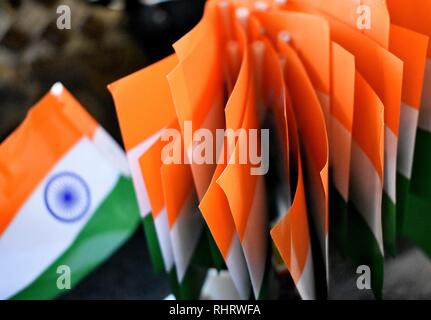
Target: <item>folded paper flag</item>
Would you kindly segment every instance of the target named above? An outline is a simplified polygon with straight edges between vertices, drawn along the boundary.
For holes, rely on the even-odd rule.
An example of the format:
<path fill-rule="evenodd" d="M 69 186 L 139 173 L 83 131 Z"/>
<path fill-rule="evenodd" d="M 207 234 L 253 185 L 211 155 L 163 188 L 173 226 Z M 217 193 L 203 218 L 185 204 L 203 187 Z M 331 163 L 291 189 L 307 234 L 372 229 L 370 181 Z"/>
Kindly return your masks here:
<path fill-rule="evenodd" d="M 427 254 L 431 256 L 431 244 L 428 234 L 431 224 L 430 218 L 428 214 L 431 202 L 430 184 L 431 172 L 429 165 L 431 159 L 429 151 L 431 140 L 431 121 L 431 45 L 428 40 L 431 35 L 431 27 L 429 23 L 429 19 L 431 12 L 431 1 L 424 1 L 416 4 L 403 0 L 388 0 L 387 5 L 393 23 L 417 33 L 417 37 L 426 36 L 426 40 L 427 49 L 425 65 L 425 69 L 409 76 L 422 83 L 422 94 L 418 103 L 414 101 L 403 105 L 405 116 L 405 123 L 417 122 L 417 130 L 408 135 L 409 144 L 414 144 L 414 155 L 408 153 L 406 157 L 405 168 L 401 167 L 397 186 L 400 190 L 402 202 L 400 208 L 400 212 L 397 212 L 400 223 L 396 225 L 398 233 L 406 236 L 416 242 Z M 414 61 L 416 67 L 421 68 L 422 60 Z"/>
<path fill-rule="evenodd" d="M 0 146 L 0 299 L 51 299 L 62 293 L 63 286 L 72 287 L 104 261 L 132 235 L 139 222 L 138 210 L 126 158 L 122 150 L 113 139 L 80 105 L 59 82 L 32 108 L 24 121 Z M 67 277 L 64 284 L 58 282 L 58 276 L 64 273 Z"/>
<path fill-rule="evenodd" d="M 116 107 L 155 269 L 170 274 L 176 298 L 198 298 L 203 274 L 191 270 L 205 271 L 208 267 L 226 268 L 240 297 L 261 299 L 274 297 L 275 256 L 281 257 L 302 299 L 325 298 L 331 285 L 330 272 L 332 265 L 329 242 L 334 239 L 338 252 L 356 265 L 370 266 L 372 290 L 377 298 L 382 298 L 385 255 L 396 255 L 397 236 L 408 236 L 431 255 L 431 239 L 426 232 L 431 226 L 427 213 L 431 207 L 430 179 L 423 179 L 431 173 L 429 146 L 430 67 L 430 35 L 431 0 L 414 5 L 406 0 L 369 1 L 343 0 L 293 0 L 289 1 L 253 0 L 209 0 L 199 24 L 173 45 L 175 53 L 167 58 L 110 85 Z"/>

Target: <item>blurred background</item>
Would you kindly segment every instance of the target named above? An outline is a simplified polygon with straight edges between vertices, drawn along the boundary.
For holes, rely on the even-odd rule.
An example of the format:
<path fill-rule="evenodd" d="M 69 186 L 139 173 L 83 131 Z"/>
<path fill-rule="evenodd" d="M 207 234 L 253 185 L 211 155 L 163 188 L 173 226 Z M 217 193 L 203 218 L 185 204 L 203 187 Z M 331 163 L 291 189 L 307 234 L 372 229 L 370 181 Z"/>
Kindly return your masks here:
<path fill-rule="evenodd" d="M 198 22 L 203 12 L 204 0 L 43 0 L 0 0 L 0 143 L 23 120 L 29 108 L 48 91 L 55 82 L 61 81 L 101 124 L 121 143 L 119 131 L 112 99 L 106 88 L 107 84 L 162 58 L 173 52 L 171 45 Z M 61 299 L 161 299 L 171 293 L 165 276 L 155 274 L 151 268 L 142 227 L 135 234 L 115 255 L 72 290 L 64 295 Z M 409 243 L 401 242 L 399 254 L 396 259 L 388 259 L 385 272 L 385 299 L 431 299 L 431 262 L 424 254 Z M 340 258 L 331 249 L 331 287 L 329 297 L 335 299 L 368 299 L 373 297 L 370 292 L 355 290 L 355 271 L 351 265 Z M 72 30 L 59 30 L 56 25 L 57 17 L 56 9 L 61 4 L 71 7 Z M 291 286 L 287 284 L 288 292 L 282 292 L 282 297 L 298 298 Z"/>

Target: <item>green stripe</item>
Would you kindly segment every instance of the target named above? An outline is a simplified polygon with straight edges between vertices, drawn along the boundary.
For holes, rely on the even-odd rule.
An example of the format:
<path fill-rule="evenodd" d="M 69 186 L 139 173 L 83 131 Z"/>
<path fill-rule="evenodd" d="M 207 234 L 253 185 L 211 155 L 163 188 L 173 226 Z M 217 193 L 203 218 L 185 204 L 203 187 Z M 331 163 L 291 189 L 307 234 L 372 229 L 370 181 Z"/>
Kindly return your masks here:
<path fill-rule="evenodd" d="M 386 192 L 383 192 L 382 203 L 382 217 L 383 239 L 385 252 L 394 257 L 396 253 L 396 238 L 397 224 L 396 207 Z"/>
<path fill-rule="evenodd" d="M 276 275 L 275 270 L 273 267 L 273 261 L 272 257 L 277 254 L 280 258 L 280 255 L 276 248 L 275 243 L 274 245 L 271 237 L 270 237 L 268 231 L 267 247 L 268 253 L 266 259 L 265 265 L 264 276 L 262 283 L 261 289 L 258 295 L 257 300 L 270 300 L 277 299 L 279 290 L 279 286 L 278 279 Z M 252 300 L 254 296 L 252 292 L 250 292 L 250 297 Z"/>
<path fill-rule="evenodd" d="M 364 219 L 351 203 L 349 203 L 348 224 L 348 233 L 349 237 L 348 246 L 348 254 L 354 263 L 356 268 L 361 265 L 366 265 L 370 267 L 371 271 L 371 283 L 374 294 L 377 299 L 381 299 L 382 295 L 384 274 L 384 258 L 381 252 L 377 241 L 372 231 Z"/>
<path fill-rule="evenodd" d="M 164 263 L 160 247 L 157 236 L 157 233 L 152 215 L 148 214 L 143 220 L 144 229 L 152 263 L 155 272 L 162 272 L 165 270 Z M 225 269 L 224 261 L 222 256 L 216 245 L 214 240 L 208 228 L 205 225 L 206 242 L 208 246 L 207 249 L 211 254 L 212 259 L 211 267 L 215 267 L 219 270 L 221 269 Z M 200 239 L 200 243 L 205 240 Z M 206 251 L 205 256 L 209 253 Z M 170 275 L 173 272 L 169 272 Z"/>
<path fill-rule="evenodd" d="M 411 188 L 411 192 L 417 195 L 426 198 L 431 198 L 431 190 L 430 186 L 431 182 L 431 133 L 418 128 L 417 134 L 415 150 L 413 170 L 412 169 Z"/>
<path fill-rule="evenodd" d="M 396 211 L 397 215 L 397 235 L 401 235 L 405 221 L 405 217 L 407 208 L 407 203 L 409 194 L 410 184 L 410 180 L 404 176 L 398 173 L 397 178 L 397 207 Z"/>
<path fill-rule="evenodd" d="M 348 244 L 349 240 L 348 233 L 348 206 L 340 194 L 332 183 L 330 183 L 330 199 L 329 203 L 330 209 L 329 211 L 331 215 L 330 220 L 334 222 L 329 227 L 330 238 L 334 238 L 336 247 L 342 257 L 347 257 Z"/>
<path fill-rule="evenodd" d="M 173 267 L 172 267 L 170 271 L 167 273 L 168 279 L 172 293 L 175 297 L 177 300 L 181 300 L 181 292 L 180 285 L 178 281 L 176 270 L 175 266 Z"/>
<path fill-rule="evenodd" d="M 405 206 L 407 209 L 403 217 L 402 230 L 402 234 L 414 241 L 425 253 L 431 256 L 431 239 L 430 235 L 431 225 L 431 141 L 431 133 L 418 128 L 417 133 L 413 168 L 412 173 L 412 177 L 410 183 L 410 191 Z"/>
<path fill-rule="evenodd" d="M 114 253 L 133 233 L 139 222 L 139 212 L 136 201 L 134 190 L 131 181 L 125 178 L 121 178 L 111 193 L 94 213 L 93 215 L 81 231 L 72 245 L 31 284 L 25 289 L 15 296 L 13 299 L 52 299 L 65 291 L 57 289 L 57 280 L 59 276 L 56 271 L 59 265 L 64 265 L 69 266 L 71 271 L 71 283 L 72 287 L 76 286 L 80 281 Z"/>
<path fill-rule="evenodd" d="M 204 230 L 201 234 L 198 244 L 194 252 L 189 266 L 187 269 L 182 282 L 178 283 L 175 267 L 170 271 L 168 275 L 172 291 L 177 300 L 185 300 L 198 299 L 200 298 L 201 290 L 207 275 L 208 268 L 216 267 L 214 264 L 213 258 L 209 252 L 211 250 L 207 234 Z"/>
<path fill-rule="evenodd" d="M 187 269 L 182 282 L 179 284 L 175 266 L 166 274 L 168 278 L 173 295 L 179 300 L 190 299 L 199 299 L 202 287 L 207 274 L 208 268 L 216 268 L 219 270 L 224 267 L 224 261 L 217 247 L 207 226 L 205 226 L 193 255 L 189 266 Z M 165 270 L 162 256 L 153 219 L 151 213 L 143 219 L 145 232 L 154 270 L 157 272 L 162 272 Z"/>
<path fill-rule="evenodd" d="M 425 253 L 431 257 L 431 198 L 424 198 L 410 193 L 408 200 L 407 206 L 408 210 L 406 214 L 402 232 L 406 236 L 415 242 Z M 429 181 L 430 187 L 431 189 L 431 181 Z"/>
<path fill-rule="evenodd" d="M 162 255 L 161 249 L 158 241 L 157 234 L 153 218 L 151 212 L 143 218 L 143 224 L 148 247 L 150 256 L 154 271 L 159 273 L 165 271 L 164 261 Z"/>

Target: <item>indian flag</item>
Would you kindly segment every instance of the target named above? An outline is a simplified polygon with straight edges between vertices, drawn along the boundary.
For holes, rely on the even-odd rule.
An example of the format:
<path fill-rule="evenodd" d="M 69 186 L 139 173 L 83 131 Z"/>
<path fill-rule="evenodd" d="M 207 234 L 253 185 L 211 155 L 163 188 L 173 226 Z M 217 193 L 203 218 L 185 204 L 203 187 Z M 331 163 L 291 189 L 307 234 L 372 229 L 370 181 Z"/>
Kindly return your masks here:
<path fill-rule="evenodd" d="M 192 243 L 196 242 L 200 235 L 204 235 L 207 239 L 214 266 L 218 269 L 223 268 L 223 259 L 217 246 L 201 215 L 199 219 L 194 213 L 200 210 L 193 204 L 196 200 L 191 194 L 197 195 L 197 203 L 202 200 L 210 184 L 217 165 L 214 160 L 201 162 L 196 160 L 196 155 L 201 155 L 202 149 L 201 143 L 193 139 L 198 136 L 202 138 L 201 132 L 211 133 L 213 137 L 217 136 L 217 129 L 224 129 L 224 94 L 223 69 L 219 58 L 221 51 L 220 34 L 218 26 L 217 6 L 211 2 L 205 8 L 203 19 L 189 32 L 173 45 L 179 63 L 167 76 L 178 125 L 181 130 L 182 136 L 177 143 L 181 143 L 183 161 L 188 166 L 174 166 L 170 168 L 163 166 L 164 174 L 173 171 L 176 175 L 169 175 L 171 179 L 182 171 L 185 177 L 189 175 L 185 173 L 190 171 L 193 184 L 189 184 L 188 178 L 179 180 L 186 189 L 188 197 L 180 200 L 178 191 L 176 200 L 171 202 L 178 202 L 185 206 L 181 210 L 181 214 L 168 210 L 168 216 L 175 217 L 170 231 L 175 231 L 175 237 L 180 236 Z M 181 254 L 186 254 L 180 259 L 187 258 L 187 252 L 178 248 L 174 252 L 174 257 L 180 258 Z M 222 144 L 216 143 L 213 150 L 213 155 L 218 154 Z M 193 235 L 186 231 L 193 229 Z M 172 240 L 176 245 L 181 242 Z M 168 178 L 168 174 L 163 177 Z"/>
<path fill-rule="evenodd" d="M 298 154 L 298 178 L 295 196 L 292 206 L 288 211 L 276 224 L 271 231 L 271 235 L 275 245 L 290 273 L 298 291 L 302 299 L 307 300 L 312 300 L 316 299 L 314 275 L 314 270 L 309 230 L 305 192 L 301 160 Z"/>
<path fill-rule="evenodd" d="M 334 212 L 334 235 L 337 246 L 343 256 L 347 255 L 347 243 L 349 242 L 348 231 L 348 211 L 349 189 L 349 180 L 353 123 L 355 79 L 355 57 L 336 43 L 332 42 L 332 60 L 331 69 L 332 79 L 331 86 L 332 90 L 330 114 L 329 143 L 330 151 L 331 173 L 334 190 L 331 194 L 331 200 L 330 205 L 333 206 L 331 212 Z"/>
<path fill-rule="evenodd" d="M 165 59 L 110 85 L 110 89 L 114 98 L 123 138 L 126 148 L 144 227 L 155 271 L 164 271 L 168 274 L 173 292 L 177 298 L 198 299 L 208 266 L 212 266 L 211 246 L 203 227 L 203 220 L 198 211 L 198 199 L 178 198 L 181 193 L 174 191 L 180 189 L 189 195 L 196 194 L 194 184 L 190 184 L 188 180 L 172 178 L 185 168 L 174 166 L 166 170 L 162 157 L 164 148 L 170 146 L 161 138 L 169 136 L 169 129 L 176 129 L 175 132 L 179 132 L 179 128 L 167 76 L 178 64 L 177 56 L 173 55 Z"/>
<path fill-rule="evenodd" d="M 297 127 L 290 103 L 286 104 L 286 113 L 289 125 L 289 138 L 291 151 L 296 150 L 297 156 L 292 163 L 292 170 L 296 162 L 297 177 L 296 188 L 292 205 L 280 218 L 271 230 L 271 236 L 278 251 L 284 263 L 288 269 L 299 293 L 302 299 L 307 300 L 311 300 L 316 299 L 316 294 L 313 259 L 309 228 L 307 207 L 303 174 L 302 162 L 300 153 L 299 142 L 297 131 Z"/>
<path fill-rule="evenodd" d="M 350 26 L 356 26 L 356 20 L 345 14 L 357 6 L 357 1 L 333 0 L 336 2 L 344 2 L 343 6 L 334 5 L 330 11 L 317 2 L 305 0 L 297 0 L 294 4 L 288 7 L 298 10 L 320 15 L 326 19 L 330 25 L 332 39 L 355 56 L 357 68 L 385 105 L 385 124 L 384 163 L 384 177 L 382 211 L 385 248 L 391 253 L 395 251 L 396 219 L 396 196 L 397 158 L 399 119 L 403 68 L 403 62 L 387 50 L 389 39 L 389 32 L 390 24 L 389 17 L 385 3 L 381 1 L 371 5 L 374 18 L 371 29 L 362 31 Z M 308 2 L 313 6 L 302 5 Z M 375 72 L 377 68 L 383 72 Z"/>
<path fill-rule="evenodd" d="M 173 55 L 144 69 L 126 77 L 110 85 L 109 88 L 113 96 L 129 163 L 143 223 L 153 265 L 155 270 L 171 272 L 173 265 L 173 255 L 169 235 L 168 218 L 163 206 L 159 206 L 156 211 L 152 211 L 147 188 L 140 163 L 141 157 L 160 139 L 164 128 L 175 120 L 175 115 L 172 106 L 169 89 L 166 80 L 166 76 L 177 63 L 177 58 Z M 153 108 L 158 108 L 155 113 Z"/>
<path fill-rule="evenodd" d="M 376 297 L 381 297 L 383 284 L 384 250 L 383 240 L 382 217 L 383 172 L 384 128 L 384 106 L 374 91 L 357 71 L 355 79 L 355 98 L 351 156 L 349 199 L 348 228 L 349 239 L 348 246 L 348 254 L 356 265 L 366 265 L 370 267 L 372 274 L 371 282 L 373 291 Z"/>
<path fill-rule="evenodd" d="M 199 164 L 192 160 L 195 152 L 199 150 L 199 143 L 190 141 L 189 137 L 195 134 L 198 129 L 204 129 L 216 136 L 216 129 L 225 129 L 225 110 L 235 109 L 235 113 L 242 109 L 242 105 L 232 106 L 245 97 L 244 86 L 237 84 L 247 82 L 248 77 L 244 73 L 242 68 L 235 84 L 235 88 L 229 100 L 228 105 L 224 108 L 223 70 L 220 58 L 221 48 L 217 9 L 216 3 L 211 2 L 206 6 L 204 16 L 200 23 L 185 36 L 173 45 L 179 61 L 178 66 L 167 76 L 178 122 L 183 134 L 184 148 L 187 152 L 184 156 L 190 163 L 189 168 L 178 166 L 163 166 L 162 171 L 166 199 L 171 226 L 171 235 L 176 247 L 176 254 L 183 254 L 183 258 L 187 257 L 201 229 L 194 202 L 198 199 L 200 212 L 204 219 L 211 235 L 209 239 L 214 241 L 217 248 L 211 252 L 221 257 L 220 262 L 225 262 L 238 294 L 241 298 L 246 299 L 250 297 L 250 280 L 241 244 L 237 235 L 228 202 L 222 190 L 216 181 L 225 167 L 225 164 L 209 163 Z M 188 183 L 191 177 L 194 187 L 193 192 L 185 193 L 172 189 L 172 183 Z M 241 30 L 240 45 L 244 48 L 246 40 Z M 214 154 L 218 155 L 222 145 L 215 145 Z M 185 127 L 186 121 L 192 123 L 192 127 Z"/>
<path fill-rule="evenodd" d="M 284 80 L 284 67 L 290 64 L 282 55 L 281 59 L 269 41 L 263 42 L 264 46 L 261 53 L 262 65 L 256 71 L 257 76 L 261 74 L 262 80 L 256 83 L 262 83 L 263 98 L 262 109 L 267 105 L 275 120 L 275 126 L 281 148 L 278 152 L 283 154 L 279 160 L 278 166 L 280 182 L 275 190 L 277 205 L 277 219 L 271 231 L 271 236 L 276 250 L 290 273 L 300 295 L 304 300 L 316 299 L 313 260 L 306 204 L 305 188 L 303 178 L 302 160 L 301 160 L 297 127 L 289 92 Z M 278 40 L 285 45 L 289 40 L 285 33 L 280 33 Z M 259 42 L 255 42 L 253 47 L 255 51 L 255 59 L 259 58 L 259 46 Z M 294 191 L 290 194 L 291 185 Z M 294 194 L 293 202 L 290 200 Z"/>
<path fill-rule="evenodd" d="M 263 175 L 253 175 L 253 166 L 249 161 L 243 165 L 240 160 L 240 155 L 244 148 L 243 139 L 239 138 L 230 157 L 226 166 L 216 181 L 226 196 L 240 241 L 242 246 L 249 273 L 254 295 L 257 300 L 262 296 L 267 254 L 267 244 L 268 238 L 266 233 L 267 225 L 266 193 Z M 245 104 L 237 106 L 243 109 L 243 116 L 241 128 L 247 130 L 254 129 L 258 129 L 258 116 L 255 104 L 255 89 L 253 85 L 253 79 L 250 75 L 247 80 L 248 84 L 248 91 L 246 97 Z M 235 137 L 228 137 L 228 145 L 233 145 Z"/>
<path fill-rule="evenodd" d="M 0 299 L 42 299 L 53 298 L 62 292 L 62 287 L 57 284 L 58 270 L 65 267 L 69 269 L 73 286 L 114 252 L 132 233 L 137 225 L 138 211 L 128 172 L 127 162 L 121 149 L 114 141 L 84 110 L 60 84 L 56 84 L 48 94 L 32 108 L 24 122 L 0 145 Z"/>
<path fill-rule="evenodd" d="M 431 144 L 431 58 L 428 58 L 426 67 L 421 109 L 419 116 L 419 126 L 417 131 L 417 135 L 412 176 L 410 197 L 407 202 L 407 208 L 404 222 L 402 228 L 402 233 L 415 241 L 429 255 L 431 255 L 431 243 L 429 239 L 429 232 L 431 225 L 431 221 L 429 213 L 431 206 L 430 195 L 431 197 L 430 186 L 431 172 L 430 168 L 431 154 L 430 152 Z"/>
<path fill-rule="evenodd" d="M 250 278 L 244 254 L 238 234 L 235 227 L 228 201 L 223 191 L 216 182 L 216 178 L 220 175 L 221 171 L 219 166 L 215 174 L 215 178 L 210 185 L 204 197 L 200 202 L 199 207 L 206 222 L 225 262 L 231 278 L 241 299 L 249 299 L 251 290 Z"/>
<path fill-rule="evenodd" d="M 328 237 L 328 172 L 329 152 L 327 132 L 325 124 L 324 114 L 317 95 L 310 79 L 303 64 L 298 55 L 292 46 L 288 44 L 279 42 L 279 50 L 286 61 L 286 66 L 284 70 L 286 84 L 292 99 L 292 104 L 298 128 L 300 144 L 303 151 L 302 158 L 305 170 L 304 181 L 306 192 L 307 207 L 312 218 L 311 222 L 319 240 L 320 246 L 323 251 L 322 257 L 325 264 L 325 269 L 319 271 L 320 275 L 315 277 L 316 279 L 325 279 L 325 285 L 327 285 L 329 280 Z M 304 104 L 309 107 L 303 108 Z"/>
<path fill-rule="evenodd" d="M 430 190 L 427 186 L 429 185 L 429 181 L 428 177 L 431 177 L 431 172 L 427 171 L 428 166 L 424 164 L 428 164 L 427 160 L 430 159 L 429 148 L 431 141 L 431 55 L 426 62 L 424 85 L 423 86 L 421 109 L 419 115 L 419 123 L 418 127 L 414 162 L 413 177 L 417 182 L 413 189 L 414 192 L 420 195 L 428 196 L 430 194 Z"/>
<path fill-rule="evenodd" d="M 430 168 L 431 154 L 429 151 L 431 147 L 431 45 L 428 44 L 427 59 L 425 63 L 425 75 L 423 80 L 422 93 L 418 118 L 418 127 L 416 133 L 416 141 L 411 172 L 410 187 L 410 193 L 405 204 L 405 213 L 399 231 L 403 234 L 412 239 L 429 255 L 431 255 L 431 244 L 429 240 L 429 231 L 431 227 L 431 221 L 429 213 L 431 206 L 430 198 L 431 194 L 430 190 L 431 172 Z M 421 1 L 416 3 L 406 0 L 386 0 L 391 17 L 391 21 L 401 26 L 422 34 L 431 38 L 431 25 L 428 20 L 431 14 L 431 1 Z M 412 112 L 416 117 L 418 112 Z"/>
<path fill-rule="evenodd" d="M 186 164 L 176 164 L 171 162 L 164 158 L 164 162 L 160 167 L 159 173 L 161 177 L 162 193 L 164 197 L 169 223 L 169 229 L 177 275 L 179 283 L 190 283 L 193 288 L 197 289 L 196 296 L 198 297 L 205 278 L 207 269 L 204 267 L 211 264 L 211 255 L 208 250 L 208 243 L 204 229 L 204 220 L 198 207 L 199 201 L 192 174 L 190 165 Z M 184 149 L 181 136 L 178 136 L 172 140 L 170 145 L 165 147 L 178 148 L 184 155 Z M 198 260 L 203 261 L 208 260 L 206 264 L 199 263 Z M 176 124 L 174 129 L 179 130 L 178 124 Z"/>
<path fill-rule="evenodd" d="M 410 188 L 410 184 L 412 173 L 414 152 L 419 115 L 424 74 L 428 44 L 428 38 L 424 35 L 396 25 L 391 25 L 390 50 L 404 62 L 404 69 L 401 110 L 397 160 L 397 230 L 400 234 L 405 219 L 407 200 Z"/>
<path fill-rule="evenodd" d="M 163 151 L 172 152 L 174 147 L 181 151 L 182 141 L 181 136 L 177 135 L 170 144 L 159 139 L 138 159 L 148 193 L 152 211 L 158 213 L 154 215 L 157 222 L 161 214 L 166 215 L 168 222 L 168 237 L 172 250 L 172 259 L 175 266 L 172 270 L 171 281 L 180 285 L 176 294 L 177 298 L 198 298 L 206 275 L 206 263 L 201 264 L 202 269 L 191 265 L 195 255 L 199 254 L 201 260 L 211 260 L 208 250 L 201 247 L 208 244 L 205 237 L 202 240 L 203 230 L 203 220 L 198 208 L 198 202 L 189 165 L 171 163 L 170 159 L 162 157 L 167 155 Z M 168 127 L 178 134 L 179 128 L 177 124 Z M 163 135 L 163 140 L 168 136 Z"/>
<path fill-rule="evenodd" d="M 209 186 L 200 202 L 199 207 L 211 233 L 218 248 L 223 258 L 236 289 L 239 295 L 242 299 L 249 299 L 251 292 L 251 287 L 250 276 L 244 252 L 228 200 L 222 188 L 217 182 L 219 178 L 226 168 L 226 161 L 229 146 L 224 138 L 223 150 L 220 154 L 220 158 L 217 165 Z M 235 130 L 241 125 L 242 111 L 246 102 L 249 82 L 249 50 L 244 50 L 240 68 L 230 97 L 225 108 L 226 120 L 226 127 Z M 239 31 L 239 44 L 245 48 L 245 35 Z"/>

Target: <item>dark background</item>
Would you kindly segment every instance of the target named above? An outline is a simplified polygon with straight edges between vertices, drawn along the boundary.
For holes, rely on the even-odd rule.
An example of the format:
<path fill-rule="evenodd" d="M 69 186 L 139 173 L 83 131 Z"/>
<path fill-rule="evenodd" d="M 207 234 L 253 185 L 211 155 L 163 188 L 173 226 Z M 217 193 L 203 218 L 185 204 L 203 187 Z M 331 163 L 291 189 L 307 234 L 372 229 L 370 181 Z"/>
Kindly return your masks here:
<path fill-rule="evenodd" d="M 114 107 L 106 85 L 163 57 L 172 52 L 172 43 L 196 24 L 202 13 L 204 0 L 183 0 L 167 1 L 151 5 L 143 5 L 146 1 L 131 0 L 93 1 L 91 5 L 83 0 L 0 0 L 0 142 L 24 119 L 29 108 L 58 81 L 62 82 L 103 126 L 121 143 Z M 153 272 L 150 264 L 142 227 L 139 227 L 132 238 L 106 262 L 86 278 L 75 288 L 63 296 L 62 299 L 162 299 L 170 293 L 166 278 Z M 385 299 L 431 299 L 431 262 L 423 253 L 408 243 L 401 241 L 399 254 L 396 259 L 387 259 L 385 270 Z M 371 292 L 356 290 L 356 274 L 352 266 L 340 258 L 331 249 L 331 286 L 329 297 L 335 299 L 371 299 Z M 56 27 L 56 7 L 60 4 L 70 5 L 72 12 L 72 30 L 59 31 Z M 281 296 L 292 298 L 298 297 L 291 287 L 287 287 Z"/>

